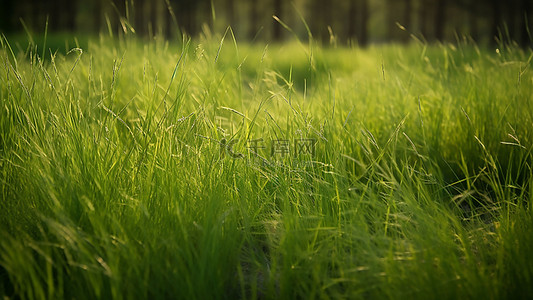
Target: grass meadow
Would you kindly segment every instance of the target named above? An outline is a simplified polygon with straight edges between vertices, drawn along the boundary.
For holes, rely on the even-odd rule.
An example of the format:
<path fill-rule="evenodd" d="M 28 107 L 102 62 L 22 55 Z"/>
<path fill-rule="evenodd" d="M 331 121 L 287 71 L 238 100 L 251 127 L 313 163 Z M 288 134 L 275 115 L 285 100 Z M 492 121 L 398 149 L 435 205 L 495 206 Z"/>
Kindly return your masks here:
<path fill-rule="evenodd" d="M 52 49 L 43 37 L 23 42 L 2 37 L 0 53 L 0 294 L 5 299 L 124 299 L 136 298 L 237 299 L 349 298 L 354 299 L 516 299 L 533 297 L 533 216 L 531 206 L 533 190 L 533 95 L 532 50 L 501 43 L 497 48 L 480 47 L 465 38 L 453 44 L 427 44 L 415 39 L 409 44 L 374 45 L 367 48 L 322 46 L 312 40 L 272 44 L 240 42 L 228 31 L 224 34 L 210 34 L 178 42 L 130 37 L 90 37 L 83 46 L 71 40 Z"/>

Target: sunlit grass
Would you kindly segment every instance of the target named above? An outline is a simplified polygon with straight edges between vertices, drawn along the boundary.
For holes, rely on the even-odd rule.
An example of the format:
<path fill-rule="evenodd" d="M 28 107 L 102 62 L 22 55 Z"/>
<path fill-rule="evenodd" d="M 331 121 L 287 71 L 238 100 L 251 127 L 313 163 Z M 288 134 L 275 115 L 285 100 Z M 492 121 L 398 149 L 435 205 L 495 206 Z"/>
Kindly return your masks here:
<path fill-rule="evenodd" d="M 458 45 L 385 45 L 360 48 L 331 48 L 299 43 L 268 45 L 240 43 L 227 34 L 178 43 L 129 39 L 92 38 L 87 47 L 43 54 L 41 46 L 17 47 L 2 39 L 0 78 L 1 118 L 0 293 L 10 298 L 184 298 L 188 299 L 235 298 L 510 298 L 532 296 L 533 217 L 531 213 L 533 128 L 531 51 L 502 45 L 497 52 L 466 43 Z M 315 142 L 315 153 L 296 153 L 294 146 L 301 138 Z M 289 140 L 289 155 L 271 150 L 275 142 Z M 262 139 L 258 153 L 252 153 L 250 140 Z"/>

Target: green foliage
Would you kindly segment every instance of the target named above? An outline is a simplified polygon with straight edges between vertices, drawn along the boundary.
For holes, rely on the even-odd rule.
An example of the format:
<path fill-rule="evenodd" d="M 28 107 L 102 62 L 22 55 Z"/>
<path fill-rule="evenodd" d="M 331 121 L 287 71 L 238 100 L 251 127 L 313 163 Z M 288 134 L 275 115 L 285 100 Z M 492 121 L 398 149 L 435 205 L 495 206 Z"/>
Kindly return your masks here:
<path fill-rule="evenodd" d="M 43 53 L 33 45 L 17 48 L 2 38 L 0 77 L 0 174 L 2 198 L 0 204 L 0 293 L 7 297 L 32 299 L 157 298 L 209 299 L 214 298 L 478 298 L 525 297 L 532 294 L 533 265 L 527 255 L 533 252 L 533 217 L 529 203 L 533 188 L 532 160 L 533 138 L 533 78 L 530 68 L 532 51 L 502 46 L 497 53 L 468 44 L 427 46 L 423 44 L 375 46 L 368 48 L 321 48 L 313 45 L 291 44 L 264 46 L 237 43 L 227 35 L 173 44 L 159 40 L 143 43 L 137 39 L 89 39 L 88 47 Z M 279 140 L 314 139 L 316 153 L 312 154 L 271 156 L 271 144 Z M 250 140 L 263 138 L 259 156 L 250 151 Z"/>

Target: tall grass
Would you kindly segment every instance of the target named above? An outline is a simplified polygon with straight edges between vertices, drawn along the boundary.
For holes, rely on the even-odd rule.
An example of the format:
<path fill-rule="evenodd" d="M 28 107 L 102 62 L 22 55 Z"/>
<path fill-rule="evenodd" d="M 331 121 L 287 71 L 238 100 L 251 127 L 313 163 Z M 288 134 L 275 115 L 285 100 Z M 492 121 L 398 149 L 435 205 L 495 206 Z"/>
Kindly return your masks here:
<path fill-rule="evenodd" d="M 528 254 L 533 253 L 533 217 L 529 200 L 532 193 L 533 101 L 532 51 L 503 45 L 497 52 L 464 42 L 457 45 L 383 45 L 367 48 L 322 48 L 314 44 L 253 45 L 234 41 L 230 31 L 223 36 L 211 35 L 178 43 L 155 40 L 92 38 L 86 47 L 44 54 L 31 42 L 27 48 L 15 47 L 6 38 L 2 39 L 0 78 L 1 117 L 0 294 L 8 298 L 48 299 L 167 298 L 205 299 L 216 298 L 524 298 L 533 295 L 533 264 Z M 300 139 L 315 141 L 315 153 L 295 153 L 294 142 Z M 289 139 L 289 156 L 271 152 L 273 143 Z M 249 141 L 263 139 L 255 154 Z"/>

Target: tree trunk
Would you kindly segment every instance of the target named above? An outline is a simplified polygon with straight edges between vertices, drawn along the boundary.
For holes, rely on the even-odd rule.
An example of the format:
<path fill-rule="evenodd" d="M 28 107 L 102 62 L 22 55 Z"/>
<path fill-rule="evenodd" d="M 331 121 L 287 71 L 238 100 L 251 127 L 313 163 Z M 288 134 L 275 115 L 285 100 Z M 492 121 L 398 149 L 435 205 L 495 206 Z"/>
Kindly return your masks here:
<path fill-rule="evenodd" d="M 135 24 L 135 30 L 139 36 L 145 36 L 147 31 L 147 24 L 145 16 L 146 13 L 145 0 L 135 0 L 134 4 Z"/>
<path fill-rule="evenodd" d="M 412 15 L 412 1 L 410 0 L 405 0 L 404 6 L 403 22 L 404 23 L 400 24 L 406 28 L 406 30 L 411 30 Z M 408 42 L 410 36 L 407 31 L 402 34 L 402 41 L 404 42 Z"/>
<path fill-rule="evenodd" d="M 249 23 L 250 21 L 249 27 L 250 25 L 249 32 L 249 39 L 253 41 L 255 39 L 258 32 L 258 24 L 257 5 L 257 1 L 250 1 L 250 12 L 249 14 L 250 18 Z"/>
<path fill-rule="evenodd" d="M 273 23 L 273 37 L 274 41 L 280 41 L 282 38 L 282 26 L 278 22 L 274 20 Z M 283 16 L 283 1 L 281 0 L 274 0 L 274 15 L 278 17 L 278 18 L 282 20 Z"/>
<path fill-rule="evenodd" d="M 348 17 L 347 32 L 346 37 L 348 40 L 353 39 L 355 38 L 358 27 L 356 21 L 358 18 L 357 14 L 356 1 L 352 0 L 349 5 L 348 12 Z"/>
<path fill-rule="evenodd" d="M 235 7 L 234 0 L 227 0 L 226 5 L 226 10 L 227 12 L 229 25 L 232 27 L 232 30 L 235 30 L 236 23 L 235 16 Z"/>
<path fill-rule="evenodd" d="M 518 41 L 522 47 L 533 47 L 533 42 L 532 44 L 530 33 L 531 35 L 531 18 L 533 13 L 532 6 L 530 0 L 522 0 L 520 4 L 520 8 L 518 10 L 518 14 L 517 18 L 519 18 L 519 23 L 520 38 Z"/>
<path fill-rule="evenodd" d="M 491 31 L 491 44 L 495 44 L 500 35 L 499 32 L 502 21 L 500 0 L 492 0 L 491 2 L 492 10 Z"/>
<path fill-rule="evenodd" d="M 2 4 L 0 4 L 0 29 L 7 31 L 5 32 L 9 32 L 13 29 L 12 23 L 13 23 L 12 19 L 13 13 L 13 2 L 11 1 L 2 1 Z"/>
<path fill-rule="evenodd" d="M 420 25 L 420 31 L 424 39 L 429 40 L 431 39 L 429 28 L 430 27 L 429 23 L 430 17 L 430 6 L 427 0 L 421 0 L 420 3 L 419 13 Z"/>
<path fill-rule="evenodd" d="M 446 13 L 446 5 L 445 0 L 438 0 L 437 2 L 436 9 L 435 22 L 434 26 L 435 30 L 435 38 L 439 41 L 443 41 L 444 39 L 444 33 Z"/>
<path fill-rule="evenodd" d="M 102 5 L 101 0 L 95 0 L 92 8 L 93 10 L 92 15 L 93 13 L 93 29 L 96 33 L 100 33 L 102 29 L 102 14 L 103 16 Z"/>
<path fill-rule="evenodd" d="M 330 34 L 328 30 L 328 26 L 331 26 L 331 9 L 330 9 L 332 5 L 331 3 L 323 0 L 318 0 L 320 4 L 320 6 L 319 4 L 320 9 L 319 13 L 323 15 L 323 20 L 322 25 L 320 29 L 320 33 L 321 39 L 323 43 L 330 40 Z"/>
<path fill-rule="evenodd" d="M 386 21 L 387 39 L 392 42 L 395 38 L 394 31 L 395 33 L 394 16 L 394 10 L 395 12 L 394 6 L 394 2 L 397 0 L 386 0 Z"/>
<path fill-rule="evenodd" d="M 360 15 L 359 35 L 358 40 L 359 38 L 359 45 L 362 46 L 366 46 L 368 43 L 368 29 L 369 13 L 369 9 L 368 0 L 361 0 Z"/>
<path fill-rule="evenodd" d="M 172 14 L 174 13 L 172 7 L 170 6 L 170 2 L 166 3 L 165 4 L 166 10 L 164 14 L 165 18 L 164 29 L 164 34 L 166 38 L 172 38 L 172 37 L 174 33 L 174 26 L 175 26 Z"/>
<path fill-rule="evenodd" d="M 522 0 L 521 5 L 520 27 L 521 33 L 520 43 L 522 47 L 533 47 L 533 43 L 531 35 L 532 24 L 531 23 L 533 15 L 533 6 L 529 0 Z"/>
<path fill-rule="evenodd" d="M 124 30 L 122 26 L 121 18 L 126 18 L 126 6 L 125 0 L 118 0 L 113 2 L 115 6 L 115 8 L 112 7 L 110 13 L 110 17 L 114 17 L 115 22 L 112 23 L 114 31 L 115 30 L 117 30 L 117 32 L 123 34 Z"/>

